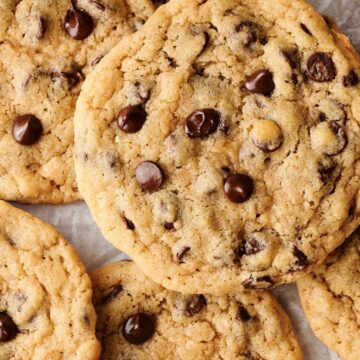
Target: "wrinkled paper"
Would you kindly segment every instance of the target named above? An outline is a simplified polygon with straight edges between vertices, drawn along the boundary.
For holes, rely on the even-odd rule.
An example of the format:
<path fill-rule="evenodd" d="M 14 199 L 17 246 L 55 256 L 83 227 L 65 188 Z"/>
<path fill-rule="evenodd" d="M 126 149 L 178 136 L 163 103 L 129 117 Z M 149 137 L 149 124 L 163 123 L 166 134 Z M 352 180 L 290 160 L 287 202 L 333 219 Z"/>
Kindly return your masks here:
<path fill-rule="evenodd" d="M 74 204 L 59 206 L 39 206 L 29 205 L 20 207 L 32 213 L 36 216 L 54 225 L 77 249 L 82 259 L 88 270 L 92 270 L 101 266 L 107 263 L 127 258 L 127 256 L 115 249 L 112 245 L 105 241 L 93 220 L 87 207 L 84 203 L 78 202 Z M 304 316 L 300 306 L 297 292 L 295 285 L 285 285 L 277 288 L 273 291 L 275 295 L 288 312 L 290 316 L 304 352 L 304 360 L 334 360 L 339 358 L 325 346 L 315 338 Z M 351 39 L 360 52 L 360 0 L 309 0 L 321 13 L 329 15 L 334 18 L 340 27 Z"/>

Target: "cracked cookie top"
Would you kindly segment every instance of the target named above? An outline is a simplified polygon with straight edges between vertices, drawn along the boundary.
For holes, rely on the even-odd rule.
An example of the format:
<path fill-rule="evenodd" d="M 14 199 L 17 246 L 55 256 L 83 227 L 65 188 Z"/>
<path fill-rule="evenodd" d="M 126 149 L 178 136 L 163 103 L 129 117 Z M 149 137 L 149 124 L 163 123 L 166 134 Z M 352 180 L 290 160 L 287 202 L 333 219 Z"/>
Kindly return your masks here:
<path fill-rule="evenodd" d="M 80 260 L 72 247 L 53 228 L 23 211 L 15 208 L 4 202 L 0 201 L 0 246 L 1 250 L 0 269 L 0 359 L 12 360 L 19 359 L 26 360 L 59 359 L 80 360 L 86 359 L 93 360 L 98 359 L 100 348 L 95 335 L 95 327 L 96 317 L 92 302 L 92 292 L 91 283 Z"/>
<path fill-rule="evenodd" d="M 101 59 L 122 37 L 135 31 L 142 25 L 153 11 L 154 6 L 150 0 L 63 0 L 59 1 L 3 0 L 0 5 L 0 108 L 0 199 L 30 203 L 60 203 L 72 201 L 79 198 L 73 165 L 73 113 L 82 82 Z"/>
<path fill-rule="evenodd" d="M 271 360 L 301 360 L 302 355 L 287 315 L 277 302 L 268 292 L 250 293 L 219 297 L 203 295 L 183 295 L 167 290 L 146 278 L 140 270 L 132 263 L 126 261 L 110 265 L 98 270 L 91 275 L 94 286 L 94 302 L 98 316 L 97 335 L 102 344 L 102 360 L 129 359 L 146 360 L 150 358 L 160 360 L 185 360 L 189 359 L 200 360 L 206 359 Z"/>
<path fill-rule="evenodd" d="M 316 336 L 339 355 L 341 359 L 348 360 L 356 360 L 360 358 L 360 242 L 360 232 L 359 228 L 346 242 L 327 258 L 325 262 L 314 272 L 300 279 L 297 283 L 301 301 L 305 314 Z"/>
<path fill-rule="evenodd" d="M 157 11 L 140 31 L 116 47 L 103 61 L 85 82 L 75 115 L 76 167 L 80 189 L 105 237 L 116 246 L 129 254 L 148 276 L 168 288 L 182 292 L 222 294 L 237 289 L 260 289 L 291 281 L 317 265 L 357 227 L 360 218 L 357 194 L 359 189 L 360 113 L 359 59 L 346 37 L 303 1 L 255 0 L 172 0 Z"/>

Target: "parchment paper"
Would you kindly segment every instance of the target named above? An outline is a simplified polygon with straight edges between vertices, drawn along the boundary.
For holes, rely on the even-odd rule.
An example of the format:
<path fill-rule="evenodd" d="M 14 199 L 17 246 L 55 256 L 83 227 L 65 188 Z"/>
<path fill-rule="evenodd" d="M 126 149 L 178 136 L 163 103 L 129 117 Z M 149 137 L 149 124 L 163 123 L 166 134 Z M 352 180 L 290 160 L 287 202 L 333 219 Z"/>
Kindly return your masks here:
<path fill-rule="evenodd" d="M 111 245 L 105 241 L 93 220 L 86 205 L 82 202 L 78 202 L 74 204 L 59 206 L 19 206 L 55 226 L 77 249 L 85 265 L 90 271 L 107 263 L 127 258 L 125 254 L 121 253 Z M 298 295 L 294 285 L 285 285 L 277 288 L 273 291 L 275 295 L 287 310 L 292 320 L 293 324 L 303 348 L 305 360 L 334 360 L 339 358 L 324 345 L 315 338 L 305 319 L 299 303 Z M 343 31 L 347 33 L 360 52 L 360 0 L 309 0 L 322 13 L 329 15 L 334 18 Z"/>

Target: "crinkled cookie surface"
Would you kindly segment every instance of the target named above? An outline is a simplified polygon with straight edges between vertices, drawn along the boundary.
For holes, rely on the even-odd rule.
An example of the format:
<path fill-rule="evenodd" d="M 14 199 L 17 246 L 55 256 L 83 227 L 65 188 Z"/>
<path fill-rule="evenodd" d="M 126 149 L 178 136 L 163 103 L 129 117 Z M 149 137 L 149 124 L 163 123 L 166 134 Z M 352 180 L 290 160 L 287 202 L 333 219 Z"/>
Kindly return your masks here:
<path fill-rule="evenodd" d="M 1 201 L 0 206 L 0 246 L 1 250 L 0 267 L 0 360 L 94 360 L 98 359 L 100 347 L 95 335 L 95 327 L 96 317 L 92 301 L 92 289 L 90 280 L 80 260 L 72 247 L 50 226 L 28 214 Z"/>
<path fill-rule="evenodd" d="M 260 289 L 291 281 L 315 267 L 359 225 L 360 88 L 359 58 L 345 36 L 304 1 L 266 0 L 172 0 L 157 11 L 139 32 L 120 44 L 102 61 L 84 84 L 75 115 L 76 168 L 79 187 L 105 237 L 120 249 L 128 253 L 147 275 L 168 288 L 182 292 L 222 294 L 237 289 Z"/>
<path fill-rule="evenodd" d="M 105 54 L 123 37 L 137 30 L 153 11 L 154 6 L 150 0 L 80 0 L 76 1 L 64 0 L 57 1 L 45 0 L 2 0 L 0 4 L 0 180 L 0 199 L 30 203 L 60 203 L 72 201 L 79 198 L 75 177 L 73 162 L 73 113 L 82 82 Z"/>
<path fill-rule="evenodd" d="M 294 334 L 288 317 L 272 296 L 268 292 L 248 293 L 239 295 L 219 297 L 198 295 L 183 295 L 167 290 L 147 279 L 132 262 L 122 262 L 107 266 L 94 272 L 91 276 L 94 284 L 94 303 L 98 314 L 97 335 L 102 344 L 102 360 L 136 359 L 141 360 L 153 359 L 160 360 L 196 360 L 215 359 L 261 360 L 302 359 L 301 351 Z"/>

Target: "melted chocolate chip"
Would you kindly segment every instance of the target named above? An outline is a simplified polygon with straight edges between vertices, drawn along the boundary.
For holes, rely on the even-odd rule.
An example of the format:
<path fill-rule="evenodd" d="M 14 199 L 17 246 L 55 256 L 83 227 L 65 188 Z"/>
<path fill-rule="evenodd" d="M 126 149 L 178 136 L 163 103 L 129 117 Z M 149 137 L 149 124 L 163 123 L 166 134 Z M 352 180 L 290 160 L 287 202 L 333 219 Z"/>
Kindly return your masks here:
<path fill-rule="evenodd" d="M 47 24 L 45 19 L 41 16 L 39 16 L 38 19 L 38 31 L 37 36 L 36 36 L 39 40 L 43 38 L 46 32 L 47 28 Z"/>
<path fill-rule="evenodd" d="M 122 292 L 123 288 L 124 287 L 120 284 L 119 284 L 117 285 L 116 285 L 111 289 L 109 293 L 105 295 L 102 299 L 102 304 L 106 304 L 112 301 Z"/>
<path fill-rule="evenodd" d="M 135 231 L 135 226 L 133 222 L 127 218 L 125 217 L 124 216 L 124 220 L 126 224 L 127 228 L 128 229 L 133 231 L 134 229 Z"/>
<path fill-rule="evenodd" d="M 154 163 L 149 161 L 145 161 L 138 166 L 136 170 L 136 180 L 143 190 L 150 191 L 154 191 L 158 190 L 161 186 L 164 180 L 164 176 L 162 170 L 158 165 Z"/>
<path fill-rule="evenodd" d="M 318 170 L 320 177 L 321 181 L 325 184 L 329 183 L 329 182 L 331 179 L 335 169 L 336 169 L 336 164 L 332 161 L 329 159 L 325 159 L 324 161 L 320 162 L 318 166 Z"/>
<path fill-rule="evenodd" d="M 334 64 L 332 59 L 330 55 L 322 52 L 317 52 L 310 56 L 307 63 L 308 74 L 310 78 L 314 81 L 319 82 L 325 82 L 334 80 L 336 76 L 337 72 Z"/>
<path fill-rule="evenodd" d="M 244 47 L 249 47 L 253 44 L 257 42 L 258 38 L 257 32 L 257 28 L 256 24 L 250 21 L 243 21 L 235 27 L 235 31 L 237 32 L 241 32 L 246 34 L 246 36 L 243 43 Z"/>
<path fill-rule="evenodd" d="M 310 35 L 312 35 L 312 34 L 308 28 L 305 24 L 301 23 L 300 26 L 302 30 L 306 33 Z"/>
<path fill-rule="evenodd" d="M 68 83 L 69 90 L 73 89 L 80 81 L 80 80 L 82 76 L 80 72 L 75 73 L 67 72 L 61 72 L 53 71 L 55 72 L 51 72 L 50 75 L 52 80 L 55 81 L 58 79 L 63 79 L 67 81 Z"/>
<path fill-rule="evenodd" d="M 191 317 L 199 313 L 207 304 L 206 298 L 202 295 L 195 295 L 191 297 L 191 298 L 186 304 L 185 310 L 185 314 L 187 317 Z"/>
<path fill-rule="evenodd" d="M 266 244 L 258 240 L 254 237 L 253 236 L 249 236 L 246 240 L 245 245 L 245 254 L 248 255 L 253 255 L 258 253 L 262 251 L 266 248 Z"/>
<path fill-rule="evenodd" d="M 29 146 L 35 144 L 39 139 L 42 133 L 43 129 L 42 125 L 39 119 L 33 115 L 29 114 L 25 115 L 19 116 L 14 119 L 12 131 L 15 141 L 22 145 Z"/>
<path fill-rule="evenodd" d="M 5 312 L 0 312 L 0 342 L 6 342 L 10 341 L 16 337 L 19 331 L 16 325 L 13 321 L 11 317 Z"/>
<path fill-rule="evenodd" d="M 76 40 L 83 40 L 86 38 L 92 33 L 94 26 L 93 20 L 90 15 L 85 12 L 85 11 L 81 9 L 76 9 L 75 6 L 72 10 L 68 10 L 65 20 L 65 25 L 64 27 L 67 34 Z"/>
<path fill-rule="evenodd" d="M 297 49 L 288 49 L 286 50 L 282 50 L 281 53 L 284 58 L 290 66 L 294 70 L 299 68 L 300 63 L 299 58 L 299 54 Z"/>
<path fill-rule="evenodd" d="M 94 0 L 92 0 L 88 1 L 98 9 L 102 11 L 105 11 L 105 6 L 103 4 L 102 5 L 100 1 Z"/>
<path fill-rule="evenodd" d="M 240 174 L 233 174 L 228 177 L 225 182 L 224 189 L 226 195 L 230 201 L 236 203 L 240 203 L 244 202 L 250 198 L 254 190 L 254 186 L 252 178 L 246 175 Z"/>
<path fill-rule="evenodd" d="M 174 224 L 172 223 L 165 223 L 164 226 L 165 229 L 169 231 L 174 231 L 175 229 Z"/>
<path fill-rule="evenodd" d="M 146 120 L 147 115 L 144 109 L 139 105 L 134 106 L 130 105 L 121 110 L 117 118 L 117 122 L 120 129 L 126 133 L 135 133 L 140 131 Z"/>
<path fill-rule="evenodd" d="M 155 326 L 154 321 L 152 317 L 144 313 L 139 312 L 127 318 L 123 325 L 123 335 L 127 342 L 132 343 L 130 344 L 138 345 L 143 343 L 150 339 L 153 335 L 155 331 Z"/>
<path fill-rule="evenodd" d="M 218 128 L 220 121 L 220 114 L 216 110 L 210 109 L 201 109 L 203 110 L 198 110 L 190 114 L 186 120 L 185 127 L 185 132 L 190 138 L 194 138 L 205 137 L 215 132 Z"/>
<path fill-rule="evenodd" d="M 301 268 L 302 269 L 309 265 L 308 257 L 297 247 L 295 246 L 293 250 L 293 253 L 294 255 L 297 259 L 295 263 L 297 267 Z"/>
<path fill-rule="evenodd" d="M 355 71 L 353 70 L 351 70 L 348 75 L 343 77 L 343 85 L 346 87 L 350 87 L 355 86 L 359 84 L 359 78 Z"/>
<path fill-rule="evenodd" d="M 242 304 L 238 304 L 238 312 L 236 318 L 238 320 L 243 321 L 245 322 L 250 320 L 251 318 L 251 317 L 247 310 Z"/>
<path fill-rule="evenodd" d="M 268 276 L 262 276 L 264 277 L 255 278 L 251 277 L 243 282 L 244 288 L 247 289 L 252 289 L 256 290 L 267 289 L 273 286 L 274 284 L 273 280 Z"/>
<path fill-rule="evenodd" d="M 262 94 L 266 96 L 270 96 L 274 90 L 275 88 L 275 84 L 273 80 L 273 76 L 271 72 L 267 70 L 260 70 L 247 77 L 245 83 L 245 89 L 251 93 L 257 93 Z"/>
<path fill-rule="evenodd" d="M 191 248 L 187 246 L 183 246 L 185 247 L 182 247 L 180 251 L 176 254 L 176 257 L 179 263 L 183 263 L 183 259 L 190 250 Z"/>

